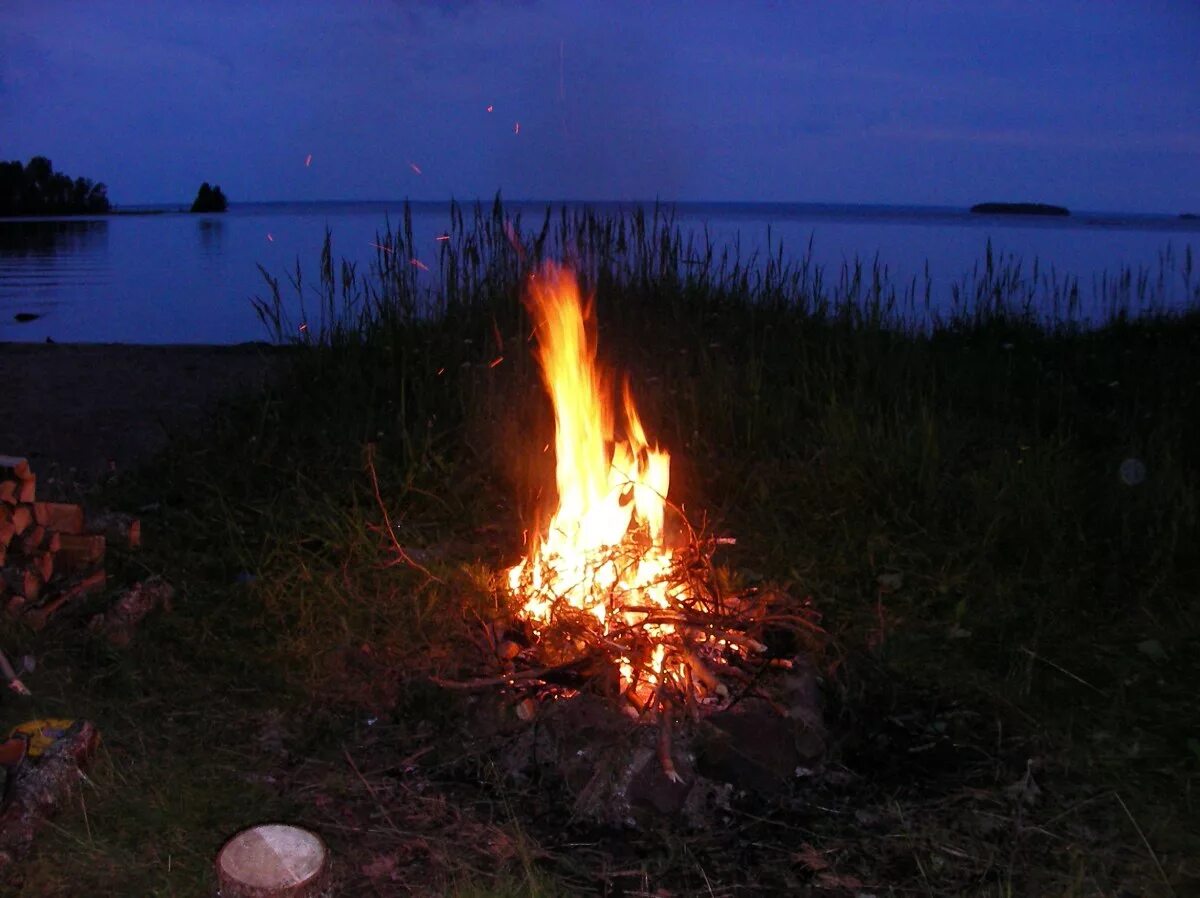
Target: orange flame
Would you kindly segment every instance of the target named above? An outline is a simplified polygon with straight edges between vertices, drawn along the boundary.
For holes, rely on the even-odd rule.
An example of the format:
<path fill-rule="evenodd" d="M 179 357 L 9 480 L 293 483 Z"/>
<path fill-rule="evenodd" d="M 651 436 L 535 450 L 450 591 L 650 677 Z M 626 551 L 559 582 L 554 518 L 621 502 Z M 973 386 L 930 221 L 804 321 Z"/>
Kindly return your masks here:
<path fill-rule="evenodd" d="M 594 615 L 601 633 L 640 626 L 654 646 L 649 659 L 621 659 L 622 689 L 632 686 L 643 701 L 662 674 L 668 649 L 663 640 L 674 632 L 674 624 L 649 621 L 651 610 L 666 609 L 682 587 L 667 583 L 674 556 L 664 543 L 664 514 L 670 474 L 670 454 L 650 443 L 626 383 L 621 395 L 625 438 L 617 440 L 614 430 L 615 413 L 597 359 L 592 309 L 582 301 L 574 275 L 560 267 L 546 266 L 533 278 L 527 302 L 536 324 L 538 339 L 537 357 L 545 386 L 552 399 L 556 421 L 555 450 L 558 505 L 545 531 L 534 536 L 528 557 L 507 572 L 510 590 L 526 599 L 523 610 L 536 629 L 551 624 L 557 612 L 565 606 Z M 683 677 L 683 666 L 677 660 L 673 668 Z"/>

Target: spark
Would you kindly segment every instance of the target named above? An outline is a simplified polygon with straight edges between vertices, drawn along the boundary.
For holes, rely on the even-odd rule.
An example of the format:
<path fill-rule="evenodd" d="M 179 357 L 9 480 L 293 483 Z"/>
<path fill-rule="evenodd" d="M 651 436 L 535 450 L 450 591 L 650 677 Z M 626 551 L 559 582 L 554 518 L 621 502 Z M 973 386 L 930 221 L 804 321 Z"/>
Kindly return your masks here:
<path fill-rule="evenodd" d="M 305 166 L 308 167 L 311 165 L 312 159 L 312 155 L 311 153 L 307 155 L 305 162 Z"/>
<path fill-rule="evenodd" d="M 487 113 L 492 113 L 494 110 L 494 106 L 490 103 L 486 108 Z"/>
<path fill-rule="evenodd" d="M 450 239 L 450 235 L 446 233 L 442 233 L 444 234 L 438 235 L 435 239 L 438 241 L 447 241 Z"/>
<path fill-rule="evenodd" d="M 373 247 L 383 251 L 386 253 L 390 254 L 394 251 L 391 248 L 374 242 L 368 244 Z"/>
<path fill-rule="evenodd" d="M 514 134 L 519 135 L 520 133 L 520 123 L 518 120 L 514 125 Z"/>
<path fill-rule="evenodd" d="M 422 171 L 420 167 L 414 162 L 410 161 L 409 163 L 410 167 L 417 175 L 421 175 Z"/>
<path fill-rule="evenodd" d="M 411 265 L 415 266 L 421 270 L 428 271 L 429 269 L 427 265 L 426 265 L 418 259 L 413 258 L 409 260 Z"/>
<path fill-rule="evenodd" d="M 443 375 L 446 369 L 443 367 L 438 369 L 436 373 L 437 377 Z"/>
<path fill-rule="evenodd" d="M 267 236 L 267 240 L 270 242 L 274 242 L 274 240 L 273 236 L 269 231 L 266 236 Z"/>
<path fill-rule="evenodd" d="M 308 328 L 307 323 L 301 323 L 299 326 L 299 331 L 302 333 L 307 332 Z"/>
<path fill-rule="evenodd" d="M 499 356 L 489 363 L 489 368 L 494 368 L 503 362 L 504 358 L 503 355 Z"/>

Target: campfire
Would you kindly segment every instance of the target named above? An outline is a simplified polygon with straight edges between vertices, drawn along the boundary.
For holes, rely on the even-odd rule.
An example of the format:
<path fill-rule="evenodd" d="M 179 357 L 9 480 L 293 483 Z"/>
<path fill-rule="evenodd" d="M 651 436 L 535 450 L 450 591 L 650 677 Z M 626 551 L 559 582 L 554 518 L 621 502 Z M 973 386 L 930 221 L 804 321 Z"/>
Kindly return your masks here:
<path fill-rule="evenodd" d="M 648 435 L 628 380 L 618 383 L 599 365 L 593 304 L 584 300 L 572 271 L 548 264 L 531 277 L 526 302 L 534 327 L 537 362 L 554 410 L 556 506 L 544 525 L 528 536 L 526 556 L 506 571 L 499 587 L 511 616 L 487 626 L 488 655 L 500 674 L 441 684 L 459 689 L 502 689 L 525 721 L 574 706 L 575 714 L 555 714 L 561 752 L 566 777 L 574 759 L 600 750 L 582 734 L 602 719 L 598 733 L 615 734 L 621 718 L 648 735 L 623 744 L 640 746 L 608 767 L 588 767 L 586 792 L 594 798 L 599 780 L 612 780 L 595 806 L 627 807 L 636 794 L 655 794 L 650 803 L 682 801 L 690 789 L 681 773 L 693 773 L 698 744 L 714 747 L 735 731 L 773 729 L 771 739 L 785 748 L 766 764 L 789 775 L 801 756 L 791 749 L 797 727 L 820 733 L 819 695 L 808 650 L 820 644 L 822 634 L 813 608 L 782 590 L 755 586 L 734 590 L 711 563 L 715 550 L 734 541 L 698 534 L 669 498 L 671 455 Z M 654 776 L 679 793 L 669 798 L 635 784 L 639 776 L 651 775 L 648 758 L 657 758 Z M 687 751 L 673 750 L 673 733 L 689 728 Z"/>
<path fill-rule="evenodd" d="M 628 381 L 623 385 L 618 416 L 609 380 L 598 365 L 593 309 L 583 300 L 571 271 L 547 265 L 531 280 L 527 303 L 536 326 L 537 360 L 554 408 L 557 506 L 545 529 L 533 536 L 527 556 L 506 574 L 509 591 L 523 601 L 521 612 L 542 645 L 542 655 L 606 657 L 619 673 L 618 691 L 628 712 L 637 715 L 728 694 L 710 668 L 722 665 L 724 653 L 763 648 L 743 634 L 734 639 L 723 624 L 719 596 L 699 591 L 688 565 L 699 561 L 694 552 L 677 551 L 668 544 L 665 531 L 670 475 L 670 453 L 651 443 L 638 413 Z"/>

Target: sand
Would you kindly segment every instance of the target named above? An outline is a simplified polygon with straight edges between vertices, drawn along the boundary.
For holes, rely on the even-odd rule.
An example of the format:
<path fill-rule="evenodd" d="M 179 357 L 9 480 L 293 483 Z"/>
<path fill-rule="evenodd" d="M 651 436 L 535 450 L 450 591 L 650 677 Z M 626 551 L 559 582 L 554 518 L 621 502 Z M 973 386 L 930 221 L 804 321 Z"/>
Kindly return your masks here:
<path fill-rule="evenodd" d="M 195 430 L 202 423 L 205 411 L 219 399 L 244 390 L 261 390 L 278 366 L 280 352 L 260 343 L 235 346 L 175 346 L 0 343 L 0 453 L 27 457 L 39 479 L 39 498 L 67 499 L 115 474 L 132 468 L 162 450 L 172 438 Z"/>

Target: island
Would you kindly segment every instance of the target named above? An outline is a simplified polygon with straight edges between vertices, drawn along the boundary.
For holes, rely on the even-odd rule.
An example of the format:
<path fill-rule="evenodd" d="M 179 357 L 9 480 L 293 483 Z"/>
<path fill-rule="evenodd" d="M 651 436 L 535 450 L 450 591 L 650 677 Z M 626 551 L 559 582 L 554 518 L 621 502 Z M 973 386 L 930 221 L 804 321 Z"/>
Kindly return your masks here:
<path fill-rule="evenodd" d="M 34 156 L 27 165 L 18 161 L 0 162 L 0 216 L 50 216 L 88 214 L 107 214 L 110 210 L 106 185 L 81 177 L 73 178 L 63 173 L 54 171 L 51 160 L 43 156 Z"/>
<path fill-rule="evenodd" d="M 1037 215 L 1048 216 L 1068 216 L 1071 212 L 1065 207 L 1041 203 L 1032 203 L 986 202 L 970 206 L 970 213 L 983 214 Z"/>
<path fill-rule="evenodd" d="M 191 207 L 190 212 L 197 213 L 225 212 L 227 207 L 227 199 L 221 190 L 220 186 L 210 186 L 208 182 L 203 182 Z"/>

